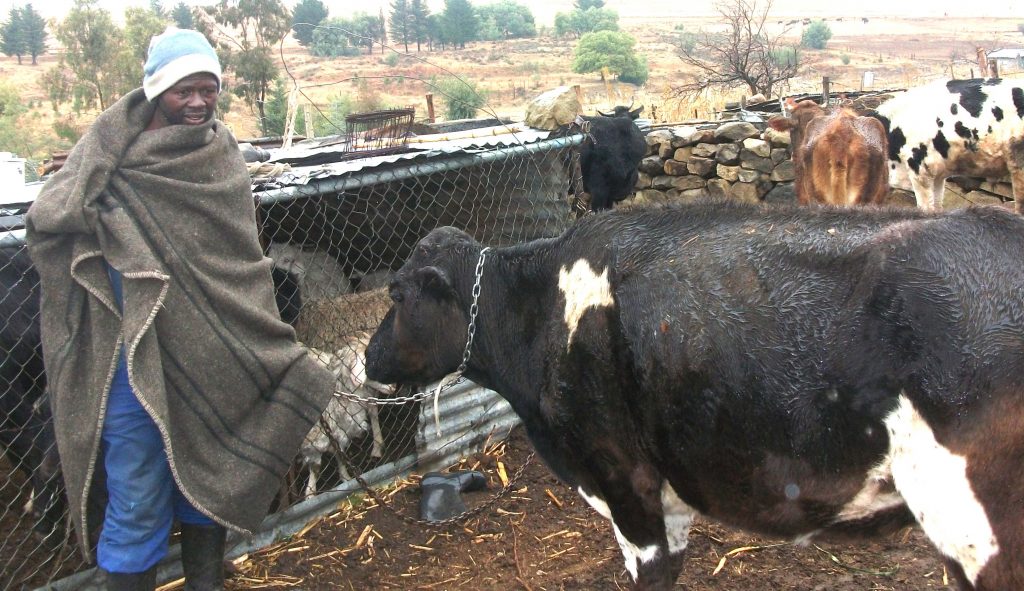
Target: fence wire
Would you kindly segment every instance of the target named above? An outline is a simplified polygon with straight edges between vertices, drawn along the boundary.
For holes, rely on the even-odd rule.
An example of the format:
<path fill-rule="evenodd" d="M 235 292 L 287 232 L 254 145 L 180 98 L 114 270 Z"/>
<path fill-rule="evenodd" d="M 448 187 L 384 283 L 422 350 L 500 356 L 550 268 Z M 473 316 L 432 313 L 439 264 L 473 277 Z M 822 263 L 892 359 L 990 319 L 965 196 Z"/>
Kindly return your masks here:
<path fill-rule="evenodd" d="M 255 188 L 261 244 L 275 263 L 274 279 L 279 311 L 314 357 L 336 375 L 342 396 L 337 396 L 305 439 L 271 511 L 279 512 L 383 465 L 414 457 L 413 473 L 446 465 L 489 437 L 487 414 L 496 411 L 493 400 L 456 402 L 466 387 L 442 400 L 441 413 L 455 417 L 434 426 L 430 399 L 423 400 L 405 387 L 384 386 L 365 378 L 364 349 L 389 306 L 385 286 L 421 237 L 436 227 L 451 225 L 463 229 L 485 245 L 498 247 L 559 234 L 577 215 L 579 179 L 578 136 L 529 144 L 456 151 L 380 164 L 330 179 L 280 187 L 271 179 Z M 38 280 L 23 242 L 8 235 L 0 243 L 0 353 L 0 590 L 35 588 L 87 569 L 69 526 L 45 385 L 39 341 Z"/>

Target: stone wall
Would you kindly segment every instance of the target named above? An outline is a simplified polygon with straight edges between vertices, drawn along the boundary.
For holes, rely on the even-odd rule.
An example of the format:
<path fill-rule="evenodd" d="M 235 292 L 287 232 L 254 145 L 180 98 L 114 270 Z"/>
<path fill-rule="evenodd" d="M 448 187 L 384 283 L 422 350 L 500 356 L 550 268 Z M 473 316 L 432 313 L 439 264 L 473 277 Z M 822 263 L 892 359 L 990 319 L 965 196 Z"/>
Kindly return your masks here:
<path fill-rule="evenodd" d="M 792 181 L 795 177 L 790 151 L 790 137 L 788 132 L 779 132 L 768 128 L 763 131 L 751 123 L 738 121 L 724 122 L 651 130 L 647 136 L 648 153 L 640 164 L 636 195 L 633 202 L 639 204 L 692 199 L 707 195 L 722 196 L 748 201 L 764 201 L 776 203 L 796 202 Z M 1001 204 L 1012 207 L 1012 191 L 1008 177 L 997 182 L 961 177 L 948 179 L 943 208 L 960 207 L 972 204 Z M 912 206 L 916 203 L 912 193 L 893 188 L 888 203 Z"/>
<path fill-rule="evenodd" d="M 749 122 L 729 121 L 721 123 L 653 130 L 647 134 L 648 155 L 641 161 L 635 203 L 650 203 L 693 198 L 706 195 L 723 196 L 748 201 L 778 201 L 793 200 L 791 187 L 794 171 L 789 149 L 790 135 L 769 129 L 763 132 Z"/>

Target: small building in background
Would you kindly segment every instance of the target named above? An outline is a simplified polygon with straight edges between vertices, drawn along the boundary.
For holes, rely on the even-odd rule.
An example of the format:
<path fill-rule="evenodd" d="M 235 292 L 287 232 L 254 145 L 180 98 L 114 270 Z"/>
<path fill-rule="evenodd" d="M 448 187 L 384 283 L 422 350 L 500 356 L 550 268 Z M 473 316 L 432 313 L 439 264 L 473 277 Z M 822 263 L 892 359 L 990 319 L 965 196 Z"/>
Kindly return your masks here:
<path fill-rule="evenodd" d="M 1005 48 L 989 52 L 987 56 L 989 60 L 995 60 L 999 73 L 1016 72 L 1024 72 L 1024 48 Z"/>

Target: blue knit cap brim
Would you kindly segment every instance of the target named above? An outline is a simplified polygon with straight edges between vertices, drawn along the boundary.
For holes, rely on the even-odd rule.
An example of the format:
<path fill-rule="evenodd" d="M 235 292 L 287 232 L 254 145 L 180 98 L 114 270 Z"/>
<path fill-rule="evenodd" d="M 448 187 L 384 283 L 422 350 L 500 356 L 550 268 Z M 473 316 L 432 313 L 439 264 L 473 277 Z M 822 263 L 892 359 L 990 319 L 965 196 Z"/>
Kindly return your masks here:
<path fill-rule="evenodd" d="M 143 88 L 147 98 L 151 101 L 182 79 L 195 73 L 210 73 L 216 77 L 219 89 L 221 85 L 221 66 L 214 49 L 203 35 L 193 30 L 169 27 L 164 33 L 154 36 L 150 43 L 148 58 L 144 68 Z"/>

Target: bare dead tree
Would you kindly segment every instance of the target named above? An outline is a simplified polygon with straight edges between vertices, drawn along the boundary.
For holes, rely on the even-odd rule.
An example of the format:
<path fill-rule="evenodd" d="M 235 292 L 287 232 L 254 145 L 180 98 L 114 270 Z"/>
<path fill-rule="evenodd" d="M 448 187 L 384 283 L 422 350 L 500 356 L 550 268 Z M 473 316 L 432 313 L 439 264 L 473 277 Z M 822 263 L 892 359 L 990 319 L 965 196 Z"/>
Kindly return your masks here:
<path fill-rule="evenodd" d="M 727 27 L 724 32 L 701 32 L 691 36 L 679 45 L 678 54 L 683 62 L 698 70 L 693 79 L 673 88 L 676 95 L 695 94 L 714 87 L 731 88 L 745 85 L 751 94 L 761 93 L 770 98 L 778 85 L 796 76 L 800 68 L 800 55 L 797 43 L 787 44 L 782 40 L 792 27 L 792 23 L 784 25 L 782 31 L 772 37 L 768 35 L 765 26 L 774 1 L 768 0 L 760 7 L 758 0 L 721 0 L 714 5 Z"/>

